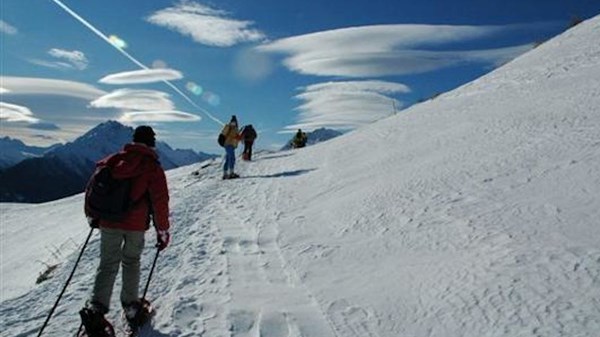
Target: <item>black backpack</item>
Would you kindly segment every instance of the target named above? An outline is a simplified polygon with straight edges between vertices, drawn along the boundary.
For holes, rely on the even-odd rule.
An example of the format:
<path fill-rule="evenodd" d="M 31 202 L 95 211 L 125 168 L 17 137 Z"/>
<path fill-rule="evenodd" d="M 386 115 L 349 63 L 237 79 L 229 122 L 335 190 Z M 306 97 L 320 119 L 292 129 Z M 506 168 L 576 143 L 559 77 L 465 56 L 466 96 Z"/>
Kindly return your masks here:
<path fill-rule="evenodd" d="M 218 139 L 218 144 L 222 147 L 224 146 L 225 142 L 225 136 L 223 134 L 219 134 Z"/>
<path fill-rule="evenodd" d="M 257 138 L 257 134 L 255 130 L 252 125 L 247 125 L 242 129 L 241 134 L 244 140 L 247 141 L 253 141 Z"/>
<path fill-rule="evenodd" d="M 84 208 L 86 216 L 98 220 L 100 219 L 117 222 L 123 220 L 133 203 L 130 199 L 130 194 L 132 183 L 131 179 L 117 179 L 113 178 L 110 166 L 99 166 L 95 171 L 89 181 L 85 193 L 85 203 Z"/>

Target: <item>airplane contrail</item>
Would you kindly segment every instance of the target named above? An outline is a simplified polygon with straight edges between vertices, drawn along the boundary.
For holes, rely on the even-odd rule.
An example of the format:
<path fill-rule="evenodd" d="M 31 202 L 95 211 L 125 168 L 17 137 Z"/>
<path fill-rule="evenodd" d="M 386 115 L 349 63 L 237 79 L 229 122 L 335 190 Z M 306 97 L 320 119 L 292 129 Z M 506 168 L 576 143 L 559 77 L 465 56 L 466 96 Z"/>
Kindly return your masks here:
<path fill-rule="evenodd" d="M 68 7 L 59 0 L 51 0 L 56 4 L 81 23 L 97 35 L 116 49 L 122 54 L 135 64 L 141 68 L 146 70 L 151 69 L 140 62 L 131 55 L 121 48 L 115 45 L 106 35 L 96 28 L 86 20 Z M 172 83 L 166 80 L 161 80 L 170 87 L 176 92 L 180 95 L 194 107 L 202 112 L 211 119 L 221 125 L 225 124 L 210 113 L 206 110 L 199 106 L 184 93 Z"/>

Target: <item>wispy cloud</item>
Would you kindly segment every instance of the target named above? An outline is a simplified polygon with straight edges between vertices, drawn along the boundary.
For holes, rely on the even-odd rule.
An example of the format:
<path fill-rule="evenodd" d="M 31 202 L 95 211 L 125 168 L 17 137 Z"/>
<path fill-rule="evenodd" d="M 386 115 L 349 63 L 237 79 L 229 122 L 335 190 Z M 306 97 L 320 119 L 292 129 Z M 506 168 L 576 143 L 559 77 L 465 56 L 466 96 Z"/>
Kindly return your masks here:
<path fill-rule="evenodd" d="M 176 105 L 169 99 L 169 95 L 163 92 L 152 90 L 143 90 L 119 89 L 95 100 L 90 103 L 91 106 L 97 108 L 114 108 L 128 110 L 140 110 L 144 111 L 163 110 L 174 110 Z"/>
<path fill-rule="evenodd" d="M 99 80 L 100 83 L 113 84 L 130 84 L 149 83 L 175 80 L 183 78 L 183 75 L 179 71 L 171 69 L 160 68 L 158 69 L 146 69 L 131 71 L 117 73 L 106 76 Z"/>
<path fill-rule="evenodd" d="M 10 90 L 3 88 L 5 87 L 0 87 L 0 94 L 2 94 L 9 93 L 10 91 Z"/>
<path fill-rule="evenodd" d="M 128 112 L 123 114 L 119 121 L 123 123 L 157 122 L 194 122 L 202 120 L 200 116 L 185 112 L 177 111 L 136 111 L 134 112 Z"/>
<path fill-rule="evenodd" d="M 68 63 L 64 62 L 56 61 L 51 61 L 47 60 L 37 59 L 33 58 L 35 59 L 28 59 L 27 61 L 32 64 L 45 67 L 48 68 L 65 70 L 69 69 L 73 69 L 72 65 Z"/>
<path fill-rule="evenodd" d="M 0 20 L 0 33 L 6 34 L 9 35 L 14 35 L 18 33 L 18 32 L 17 28 L 14 27 L 3 20 Z"/>
<path fill-rule="evenodd" d="M 322 127 L 326 127 L 338 129 L 352 129 L 388 116 L 392 114 L 396 108 L 400 108 L 403 104 L 389 95 L 406 93 L 410 92 L 410 88 L 403 84 L 383 81 L 371 80 L 367 81 L 352 81 L 320 83 L 301 88 L 303 92 L 295 97 L 305 103 L 296 108 L 300 112 L 297 123 L 286 127 L 283 132 L 291 132 L 299 128 L 312 130 Z"/>
<path fill-rule="evenodd" d="M 33 113 L 31 112 L 29 108 L 23 106 L 1 102 L 0 103 L 0 121 L 11 123 L 17 122 L 32 123 L 37 123 L 41 121 L 34 117 Z"/>
<path fill-rule="evenodd" d="M 5 77 L 0 77 L 4 89 L 8 90 L 6 94 L 9 95 L 51 95 L 66 96 L 92 100 L 97 98 L 106 94 L 106 92 L 87 84 L 71 81 L 50 79 L 19 77 L 13 77 L 7 76 Z"/>
<path fill-rule="evenodd" d="M 231 18 L 229 13 L 221 10 L 212 8 L 206 5 L 190 1 L 182 1 L 173 7 L 165 8 L 154 13 L 147 18 L 148 22 L 176 31 L 184 35 L 190 36 L 196 42 L 207 45 L 221 47 L 229 47 L 243 42 L 260 41 L 265 39 L 265 35 L 260 30 L 251 28 L 254 23 L 250 21 L 242 21 Z"/>
<path fill-rule="evenodd" d="M 513 58 L 532 47 L 528 45 L 497 49 L 466 51 L 442 50 L 449 44 L 490 37 L 513 30 L 547 27 L 547 24 L 496 26 L 459 26 L 437 25 L 398 24 L 396 25 L 380 25 L 345 28 L 285 38 L 257 47 L 258 51 L 287 54 L 284 63 L 289 70 L 303 74 L 326 76 L 365 77 L 412 74 L 421 73 L 468 62 L 484 62 L 495 63 Z"/>
<path fill-rule="evenodd" d="M 56 48 L 54 48 L 50 50 L 49 49 L 48 54 L 55 58 L 60 60 L 28 59 L 28 62 L 37 65 L 49 68 L 65 70 L 71 70 L 73 69 L 82 70 L 86 69 L 89 63 L 84 53 L 79 51 L 68 51 Z"/>
<path fill-rule="evenodd" d="M 87 68 L 89 62 L 84 53 L 80 51 L 76 50 L 71 51 L 55 48 L 49 50 L 49 54 L 54 57 L 62 60 L 66 60 L 72 67 L 79 70 L 83 70 Z"/>

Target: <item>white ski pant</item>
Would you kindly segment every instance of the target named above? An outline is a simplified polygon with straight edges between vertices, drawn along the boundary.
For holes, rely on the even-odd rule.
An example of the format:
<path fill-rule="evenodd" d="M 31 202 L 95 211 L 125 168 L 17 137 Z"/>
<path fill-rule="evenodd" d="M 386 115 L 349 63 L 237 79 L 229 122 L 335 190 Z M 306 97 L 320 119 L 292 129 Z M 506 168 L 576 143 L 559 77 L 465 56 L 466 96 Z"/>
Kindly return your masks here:
<path fill-rule="evenodd" d="M 126 305 L 139 300 L 140 260 L 144 245 L 144 232 L 123 230 L 119 229 L 101 228 L 100 263 L 97 271 L 91 300 L 104 305 L 106 309 L 110 309 L 110 301 L 113 290 L 114 283 L 120 267 L 122 265 L 122 287 L 120 297 L 122 305 Z"/>

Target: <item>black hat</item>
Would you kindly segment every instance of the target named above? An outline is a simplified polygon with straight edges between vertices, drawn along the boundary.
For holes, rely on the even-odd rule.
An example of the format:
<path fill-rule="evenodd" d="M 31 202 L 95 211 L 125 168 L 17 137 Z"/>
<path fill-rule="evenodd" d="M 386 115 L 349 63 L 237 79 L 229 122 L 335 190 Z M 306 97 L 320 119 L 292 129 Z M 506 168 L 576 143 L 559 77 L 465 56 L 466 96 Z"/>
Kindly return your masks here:
<path fill-rule="evenodd" d="M 155 147 L 155 133 L 151 127 L 149 126 L 141 125 L 143 126 L 138 126 L 135 130 L 133 136 L 133 142 L 143 143 L 150 147 Z"/>
<path fill-rule="evenodd" d="M 239 124 L 238 123 L 236 115 L 232 115 L 230 122 L 231 123 Z"/>

